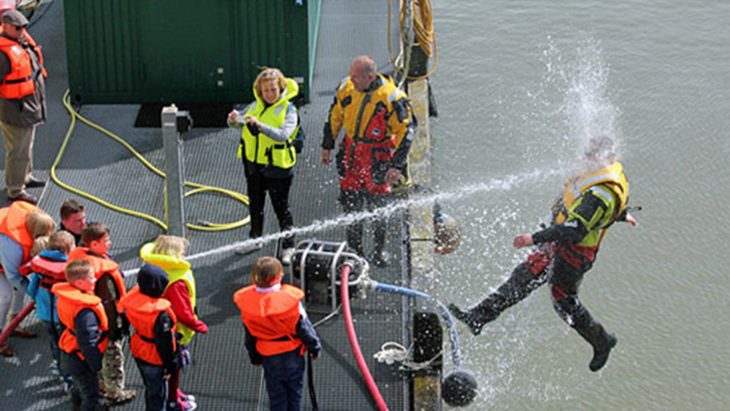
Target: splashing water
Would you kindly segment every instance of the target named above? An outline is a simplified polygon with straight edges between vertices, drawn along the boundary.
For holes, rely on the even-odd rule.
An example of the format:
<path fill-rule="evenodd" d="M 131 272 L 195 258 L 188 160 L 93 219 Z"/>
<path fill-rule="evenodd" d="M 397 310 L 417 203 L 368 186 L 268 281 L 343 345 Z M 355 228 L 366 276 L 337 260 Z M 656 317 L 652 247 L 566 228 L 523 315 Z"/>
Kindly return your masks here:
<path fill-rule="evenodd" d="M 554 85 L 563 95 L 563 101 L 558 111 L 563 118 L 566 127 L 563 141 L 574 149 L 569 151 L 573 156 L 572 160 L 581 159 L 584 149 L 591 137 L 608 136 L 615 140 L 617 150 L 619 146 L 620 134 L 617 121 L 621 111 L 612 104 L 608 91 L 609 66 L 603 59 L 600 42 L 592 38 L 586 38 L 580 41 L 574 51 L 574 55 L 566 57 L 549 36 L 548 46 L 542 56 L 546 69 L 546 82 Z"/>
<path fill-rule="evenodd" d="M 189 261 L 231 251 L 239 247 L 266 243 L 284 238 L 291 235 L 309 234 L 333 228 L 345 226 L 356 222 L 379 218 L 385 218 L 409 207 L 429 206 L 435 202 L 457 201 L 466 197 L 479 193 L 495 191 L 508 191 L 513 187 L 522 183 L 559 174 L 561 170 L 553 169 L 551 170 L 536 170 L 521 174 L 511 175 L 501 179 L 492 179 L 486 182 L 471 184 L 454 191 L 416 197 L 394 202 L 386 206 L 367 211 L 341 215 L 331 219 L 322 221 L 315 221 L 309 225 L 301 227 L 296 227 L 289 230 L 235 243 L 212 250 L 192 255 L 187 257 Z"/>

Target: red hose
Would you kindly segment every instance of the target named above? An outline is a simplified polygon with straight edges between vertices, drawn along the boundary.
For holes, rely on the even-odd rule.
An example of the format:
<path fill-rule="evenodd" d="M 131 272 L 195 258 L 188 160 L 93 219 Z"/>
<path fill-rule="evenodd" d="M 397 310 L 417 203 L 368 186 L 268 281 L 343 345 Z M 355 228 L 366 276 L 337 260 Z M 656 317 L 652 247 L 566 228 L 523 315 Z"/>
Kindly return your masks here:
<path fill-rule="evenodd" d="M 383 411 L 387 411 L 388 408 L 368 368 L 360 348 L 355 331 L 351 312 L 349 298 L 348 281 L 351 268 L 349 265 L 344 265 L 341 270 L 341 287 L 340 291 L 342 307 L 344 313 L 346 329 L 352 352 L 356 360 L 357 364 L 371 394 L 377 406 L 378 410 Z"/>
<path fill-rule="evenodd" d="M 4 344 L 15 329 L 23 320 L 35 307 L 35 303 L 31 302 L 22 309 L 13 319 L 6 327 L 0 335 L 0 345 Z"/>

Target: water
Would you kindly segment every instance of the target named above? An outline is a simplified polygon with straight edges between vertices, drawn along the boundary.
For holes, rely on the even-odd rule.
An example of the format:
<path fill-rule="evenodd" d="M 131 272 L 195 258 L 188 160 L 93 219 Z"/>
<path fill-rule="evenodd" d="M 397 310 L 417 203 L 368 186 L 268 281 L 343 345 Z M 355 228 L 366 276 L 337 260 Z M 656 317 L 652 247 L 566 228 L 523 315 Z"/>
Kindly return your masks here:
<path fill-rule="evenodd" d="M 526 254 L 510 247 L 515 234 L 536 230 L 562 186 L 562 179 L 573 170 L 583 142 L 590 134 L 607 133 L 616 136 L 631 185 L 631 204 L 643 206 L 636 229 L 624 224 L 613 227 L 603 244 L 596 264 L 583 281 L 580 297 L 595 316 L 620 340 L 604 371 L 591 373 L 587 366 L 592 354 L 590 347 L 553 312 L 547 290 L 543 288 L 487 326 L 479 338 L 461 329 L 464 366 L 474 372 L 480 384 L 479 398 L 468 409 L 581 409 L 704 410 L 727 409 L 730 322 L 724 302 L 730 292 L 725 240 L 730 237 L 730 230 L 724 219 L 729 201 L 730 107 L 730 31 L 727 27 L 730 3 L 691 1 L 489 1 L 433 1 L 439 51 L 439 68 L 432 81 L 441 116 L 431 123 L 435 141 L 434 163 L 436 184 L 440 191 L 455 192 L 459 187 L 532 170 L 561 170 L 504 190 L 488 190 L 442 204 L 447 212 L 461 221 L 465 234 L 461 248 L 452 255 L 437 258 L 439 276 L 436 286 L 422 288 L 441 300 L 473 304 L 499 284 Z"/>

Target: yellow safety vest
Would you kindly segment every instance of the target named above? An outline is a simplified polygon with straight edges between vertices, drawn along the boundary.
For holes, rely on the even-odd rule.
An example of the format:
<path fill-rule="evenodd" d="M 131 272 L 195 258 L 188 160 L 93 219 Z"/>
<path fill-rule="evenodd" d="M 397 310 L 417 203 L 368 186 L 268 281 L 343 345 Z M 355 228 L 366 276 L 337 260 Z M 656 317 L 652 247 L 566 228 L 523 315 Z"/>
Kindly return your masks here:
<path fill-rule="evenodd" d="M 563 207 L 555 218 L 555 222 L 559 224 L 569 218 L 580 220 L 589 231 L 585 238 L 575 245 L 586 247 L 597 247 L 604 236 L 607 228 L 614 222 L 617 217 L 623 213 L 627 206 L 629 195 L 629 185 L 620 162 L 616 161 L 609 166 L 600 170 L 567 181 L 562 197 Z M 579 204 L 578 200 L 582 194 L 589 190 L 606 205 L 605 211 L 598 221 L 587 221 L 581 216 L 572 212 Z"/>
<path fill-rule="evenodd" d="M 296 162 L 296 151 L 292 144 L 298 133 L 299 124 L 287 141 L 283 142 L 277 141 L 267 136 L 262 131 L 255 137 L 249 130 L 244 124 L 242 128 L 241 141 L 238 154 L 239 158 L 245 149 L 246 160 L 252 163 L 263 165 L 272 165 L 284 169 L 288 169 L 294 166 Z M 254 89 L 254 94 L 256 101 L 249 105 L 244 115 L 248 114 L 254 116 L 262 123 L 274 128 L 279 128 L 284 124 L 287 112 L 290 104 L 289 100 L 298 94 L 298 84 L 292 79 L 286 78 L 287 86 L 277 102 L 267 107 L 262 99 Z"/>
<path fill-rule="evenodd" d="M 196 286 L 190 263 L 183 259 L 172 256 L 153 253 L 154 243 L 147 243 L 140 249 L 140 256 L 143 261 L 156 266 L 164 270 L 168 274 L 169 282 L 165 291 L 176 281 L 183 281 L 187 287 L 190 297 L 190 303 L 197 320 L 198 317 L 195 311 L 196 305 Z M 181 344 L 189 344 L 196 332 L 186 326 L 182 323 L 178 322 L 176 331 L 182 335 Z"/>

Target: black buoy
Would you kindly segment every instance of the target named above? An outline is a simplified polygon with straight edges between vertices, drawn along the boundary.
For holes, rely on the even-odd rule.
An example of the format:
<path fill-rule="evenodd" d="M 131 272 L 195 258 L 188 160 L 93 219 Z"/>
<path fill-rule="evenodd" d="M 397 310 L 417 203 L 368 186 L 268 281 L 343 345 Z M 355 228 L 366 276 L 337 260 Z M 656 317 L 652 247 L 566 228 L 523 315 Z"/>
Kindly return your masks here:
<path fill-rule="evenodd" d="M 467 372 L 462 370 L 456 370 L 445 377 L 442 384 L 442 398 L 448 405 L 458 407 L 465 406 L 471 403 L 477 395 L 477 388 L 478 384 L 473 376 Z"/>

